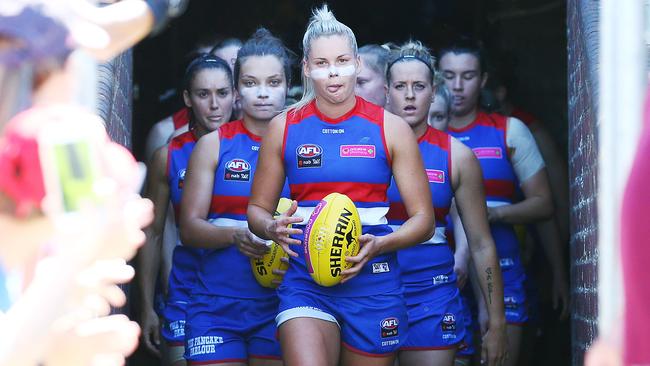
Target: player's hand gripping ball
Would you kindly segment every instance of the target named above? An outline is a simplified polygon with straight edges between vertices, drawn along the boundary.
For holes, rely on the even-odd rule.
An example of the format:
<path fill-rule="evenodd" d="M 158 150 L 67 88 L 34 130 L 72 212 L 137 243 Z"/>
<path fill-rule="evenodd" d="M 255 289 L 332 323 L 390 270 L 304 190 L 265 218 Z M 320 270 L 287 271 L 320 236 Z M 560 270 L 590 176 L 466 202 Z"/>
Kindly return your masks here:
<path fill-rule="evenodd" d="M 310 217 L 306 226 L 304 239 L 306 244 L 304 247 L 306 263 L 309 272 L 316 283 L 328 287 L 338 284 L 341 280 L 341 273 L 345 270 L 350 268 L 355 264 L 346 261 L 347 257 L 357 256 L 360 248 L 358 239 L 361 234 L 361 224 L 358 212 L 352 200 L 344 194 L 336 193 L 331 193 L 321 200 Z"/>
<path fill-rule="evenodd" d="M 269 250 L 261 259 L 251 258 L 250 261 L 253 272 L 256 279 L 261 286 L 269 288 L 276 288 L 284 276 L 274 273 L 274 270 L 286 271 L 288 267 L 288 262 L 282 258 L 288 258 L 288 254 L 283 250 L 281 246 L 274 242 L 269 241 Z M 276 217 L 287 211 L 291 207 L 292 201 L 283 197 L 279 201 L 274 216 Z"/>

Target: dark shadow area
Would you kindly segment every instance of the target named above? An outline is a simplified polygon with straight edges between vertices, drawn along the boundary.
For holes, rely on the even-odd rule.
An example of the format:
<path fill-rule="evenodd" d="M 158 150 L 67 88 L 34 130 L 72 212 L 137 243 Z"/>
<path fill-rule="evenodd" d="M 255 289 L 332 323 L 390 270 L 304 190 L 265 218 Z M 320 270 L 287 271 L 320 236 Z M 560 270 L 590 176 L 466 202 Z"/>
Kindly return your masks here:
<path fill-rule="evenodd" d="M 435 51 L 452 33 L 465 33 L 482 39 L 491 57 L 490 63 L 492 70 L 509 70 L 510 96 L 515 104 L 536 116 L 545 124 L 566 157 L 567 139 L 567 51 L 566 2 L 562 0 L 415 0 L 408 1 L 366 0 L 352 1 L 330 0 L 329 4 L 339 20 L 351 27 L 356 34 L 359 45 L 370 43 L 401 42 L 411 38 L 419 39 Z M 146 135 L 153 124 L 174 112 L 181 106 L 181 100 L 175 91 L 181 76 L 185 56 L 199 40 L 211 35 L 245 39 L 259 26 L 266 27 L 285 41 L 294 52 L 301 55 L 301 41 L 312 8 L 322 2 L 298 0 L 255 1 L 249 0 L 231 1 L 191 0 L 189 7 L 183 16 L 173 22 L 164 32 L 140 43 L 134 50 L 134 87 L 133 152 L 141 161 Z M 539 314 L 536 325 L 528 328 L 529 338 L 522 353 L 522 365 L 570 365 L 570 333 L 568 321 L 558 322 L 556 313 L 550 308 L 549 271 L 542 270 L 536 281 L 541 285 Z M 131 366 L 157 365 L 141 349 L 130 361 Z"/>

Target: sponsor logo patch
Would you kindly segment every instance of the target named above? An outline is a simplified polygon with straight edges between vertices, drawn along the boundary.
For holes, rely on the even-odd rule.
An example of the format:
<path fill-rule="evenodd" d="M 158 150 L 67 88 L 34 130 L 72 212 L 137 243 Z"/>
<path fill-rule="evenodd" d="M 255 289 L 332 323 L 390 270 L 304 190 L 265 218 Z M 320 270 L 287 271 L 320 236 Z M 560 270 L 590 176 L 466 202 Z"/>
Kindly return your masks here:
<path fill-rule="evenodd" d="M 449 282 L 449 276 L 441 274 L 434 277 L 433 278 L 433 285 L 437 285 L 444 284 Z"/>
<path fill-rule="evenodd" d="M 322 131 L 323 134 L 341 134 L 345 133 L 345 130 L 341 128 L 336 129 L 332 128 L 323 128 Z"/>
<path fill-rule="evenodd" d="M 298 146 L 296 150 L 297 160 L 297 168 L 314 168 L 322 166 L 322 158 L 323 150 L 320 145 L 312 144 L 303 144 Z"/>
<path fill-rule="evenodd" d="M 381 262 L 377 263 L 373 263 L 372 266 L 372 272 L 373 274 L 380 273 L 385 273 L 390 272 L 389 264 L 386 262 Z"/>
<path fill-rule="evenodd" d="M 340 157 L 349 158 L 376 158 L 376 150 L 375 145 L 340 145 Z"/>
<path fill-rule="evenodd" d="M 387 338 L 394 337 L 398 336 L 398 329 L 399 323 L 398 319 L 394 317 L 390 317 L 382 320 L 380 324 L 381 330 L 381 338 Z"/>
<path fill-rule="evenodd" d="M 505 309 L 511 309 L 511 310 L 519 308 L 516 300 L 515 297 L 510 296 L 506 296 L 505 298 L 504 296 L 504 305 Z"/>
<path fill-rule="evenodd" d="M 452 332 L 456 331 L 456 319 L 454 314 L 450 313 L 446 313 L 443 317 L 441 324 L 442 331 L 445 332 Z"/>
<path fill-rule="evenodd" d="M 511 258 L 501 258 L 500 261 L 500 267 L 504 268 L 508 268 L 514 266 L 514 260 Z"/>
<path fill-rule="evenodd" d="M 246 182 L 250 180 L 250 175 L 251 165 L 245 160 L 236 158 L 231 160 L 226 163 L 225 167 L 224 180 L 229 181 L 246 181 Z"/>
<path fill-rule="evenodd" d="M 198 337 L 192 338 L 187 341 L 187 346 L 190 356 L 194 356 L 199 355 L 216 353 L 216 345 L 224 344 L 223 337 L 219 336 L 202 336 Z"/>
<path fill-rule="evenodd" d="M 183 189 L 185 176 L 186 174 L 186 170 L 185 168 L 178 171 L 178 189 Z"/>
<path fill-rule="evenodd" d="M 426 169 L 426 173 L 428 178 L 428 181 L 432 183 L 445 183 L 445 175 L 444 171 L 431 169 Z"/>
<path fill-rule="evenodd" d="M 501 148 L 499 147 L 484 147 L 480 148 L 474 148 L 473 151 L 475 155 L 478 159 L 499 159 L 503 158 L 503 152 Z"/>
<path fill-rule="evenodd" d="M 178 320 L 176 321 L 170 322 L 168 325 L 169 330 L 173 335 L 174 338 L 180 338 L 185 336 L 185 320 Z"/>
<path fill-rule="evenodd" d="M 381 347 L 392 346 L 399 344 L 399 340 L 397 339 L 394 340 L 382 341 L 381 345 L 383 346 Z"/>

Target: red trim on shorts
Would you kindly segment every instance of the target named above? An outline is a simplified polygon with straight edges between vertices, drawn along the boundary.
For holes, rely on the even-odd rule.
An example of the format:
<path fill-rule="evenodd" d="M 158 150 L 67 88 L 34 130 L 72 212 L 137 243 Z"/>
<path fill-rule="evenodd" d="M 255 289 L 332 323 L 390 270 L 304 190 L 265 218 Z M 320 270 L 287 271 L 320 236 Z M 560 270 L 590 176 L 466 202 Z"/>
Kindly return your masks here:
<path fill-rule="evenodd" d="M 263 355 L 265 356 L 259 355 L 249 355 L 249 359 L 251 358 L 267 360 L 282 360 L 282 358 L 281 356 L 277 356 Z"/>
<path fill-rule="evenodd" d="M 168 347 L 184 347 L 184 342 L 167 342 Z"/>
<path fill-rule="evenodd" d="M 357 349 L 346 343 L 342 341 L 341 343 L 345 348 L 354 353 L 369 357 L 378 358 L 382 358 L 389 357 L 395 354 L 395 352 L 392 352 L 384 354 L 377 354 L 365 352 L 361 350 Z"/>
<path fill-rule="evenodd" d="M 202 361 L 188 361 L 188 365 L 201 365 L 214 364 L 231 363 L 240 362 L 247 363 L 247 359 L 222 359 L 222 360 Z"/>

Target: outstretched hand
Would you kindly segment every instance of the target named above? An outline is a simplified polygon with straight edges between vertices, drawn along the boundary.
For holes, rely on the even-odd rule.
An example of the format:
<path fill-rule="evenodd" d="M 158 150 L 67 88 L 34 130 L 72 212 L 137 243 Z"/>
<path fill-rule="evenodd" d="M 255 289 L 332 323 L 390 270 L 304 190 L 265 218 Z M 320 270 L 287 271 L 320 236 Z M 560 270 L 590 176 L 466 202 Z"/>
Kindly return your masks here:
<path fill-rule="evenodd" d="M 296 224 L 302 222 L 302 218 L 293 216 L 297 210 L 297 202 L 294 200 L 287 211 L 276 217 L 271 220 L 265 229 L 266 236 L 281 246 L 287 254 L 293 257 L 298 257 L 298 254 L 289 248 L 292 245 L 299 245 L 303 243 L 300 240 L 291 238 L 290 235 L 300 235 L 304 232 L 299 229 L 289 227 L 289 225 Z"/>

